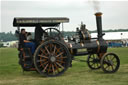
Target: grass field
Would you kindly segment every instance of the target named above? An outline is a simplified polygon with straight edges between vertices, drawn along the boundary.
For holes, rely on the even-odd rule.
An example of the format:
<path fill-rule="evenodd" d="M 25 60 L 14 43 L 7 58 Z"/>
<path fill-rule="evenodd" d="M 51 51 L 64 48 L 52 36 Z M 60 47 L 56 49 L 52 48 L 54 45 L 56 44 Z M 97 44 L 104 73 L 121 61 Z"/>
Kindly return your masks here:
<path fill-rule="evenodd" d="M 73 61 L 73 65 L 71 69 L 70 67 L 62 76 L 52 78 L 48 77 L 41 77 L 38 73 L 34 72 L 25 72 L 23 75 L 21 67 L 18 64 L 18 53 L 17 49 L 13 48 L 0 48 L 0 85 L 128 85 L 128 48 L 109 48 L 108 50 L 109 52 L 113 52 L 117 54 L 119 56 L 121 64 L 119 69 L 118 72 L 117 72 L 113 74 L 105 74 L 101 69 L 97 70 L 90 70 L 85 62 L 83 62 Z M 86 60 L 87 56 L 83 56 L 79 58 L 81 59 Z M 78 58 L 80 57 L 76 57 Z"/>

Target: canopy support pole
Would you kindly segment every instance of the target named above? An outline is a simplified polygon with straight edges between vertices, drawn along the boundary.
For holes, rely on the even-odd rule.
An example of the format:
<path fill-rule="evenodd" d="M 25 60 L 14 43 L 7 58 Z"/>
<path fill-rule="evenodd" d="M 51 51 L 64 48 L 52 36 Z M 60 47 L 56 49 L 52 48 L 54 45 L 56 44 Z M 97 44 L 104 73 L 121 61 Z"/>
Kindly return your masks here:
<path fill-rule="evenodd" d="M 62 33 L 64 36 L 64 26 L 62 22 Z"/>

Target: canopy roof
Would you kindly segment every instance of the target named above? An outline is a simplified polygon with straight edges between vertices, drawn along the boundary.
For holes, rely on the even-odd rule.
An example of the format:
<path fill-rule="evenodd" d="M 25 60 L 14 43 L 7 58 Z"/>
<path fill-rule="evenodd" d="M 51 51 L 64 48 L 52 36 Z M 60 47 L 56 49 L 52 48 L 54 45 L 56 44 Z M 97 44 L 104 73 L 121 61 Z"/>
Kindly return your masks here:
<path fill-rule="evenodd" d="M 60 23 L 64 23 L 69 22 L 69 18 L 63 17 L 38 17 L 40 18 L 32 17 L 34 18 L 30 17 L 32 18 L 24 17 L 16 17 L 15 19 L 14 17 L 13 24 L 14 27 L 20 26 L 18 27 L 32 27 L 37 25 L 38 24 L 39 24 L 44 27 L 54 26 L 58 26 Z"/>

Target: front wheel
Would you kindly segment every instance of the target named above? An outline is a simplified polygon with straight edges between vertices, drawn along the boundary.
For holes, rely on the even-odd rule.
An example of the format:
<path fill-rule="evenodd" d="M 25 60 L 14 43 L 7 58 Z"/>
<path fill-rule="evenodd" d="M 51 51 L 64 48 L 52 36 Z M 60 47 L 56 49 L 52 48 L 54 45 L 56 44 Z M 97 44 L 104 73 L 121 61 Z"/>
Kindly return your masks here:
<path fill-rule="evenodd" d="M 71 57 L 70 59 L 70 54 L 68 50 L 64 44 L 58 41 L 52 40 L 48 41 L 47 41 L 40 45 L 35 52 L 34 57 L 34 64 L 38 72 L 42 75 L 48 76 L 52 77 L 61 75 L 62 74 L 68 69 L 70 63 Z"/>
<path fill-rule="evenodd" d="M 102 70 L 106 73 L 113 73 L 117 71 L 119 69 L 120 63 L 119 57 L 115 54 L 113 53 L 107 53 L 104 55 L 103 56 L 101 59 L 101 66 Z"/>
<path fill-rule="evenodd" d="M 87 64 L 89 68 L 93 70 L 100 69 L 101 65 L 100 67 L 100 59 L 97 54 L 90 54 L 87 59 Z"/>

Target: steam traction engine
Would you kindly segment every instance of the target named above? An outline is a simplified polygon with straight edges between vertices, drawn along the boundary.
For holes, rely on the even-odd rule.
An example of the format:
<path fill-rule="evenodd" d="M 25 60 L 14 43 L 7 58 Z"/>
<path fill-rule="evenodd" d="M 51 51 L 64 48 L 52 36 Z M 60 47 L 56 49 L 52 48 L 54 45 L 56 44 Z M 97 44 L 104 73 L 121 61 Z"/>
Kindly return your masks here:
<path fill-rule="evenodd" d="M 113 53 L 107 53 L 107 44 L 105 40 L 103 38 L 102 28 L 102 24 L 101 17 L 102 13 L 99 12 L 94 15 L 96 15 L 96 19 L 98 36 L 97 38 L 91 38 L 90 34 L 89 33 L 84 24 L 81 24 L 80 30 L 78 27 L 77 30 L 77 37 L 72 40 L 68 42 L 66 42 L 64 41 L 62 33 L 55 27 L 57 27 L 61 24 L 60 23 L 68 22 L 70 20 L 67 18 L 14 18 L 13 26 L 19 27 L 18 28 L 17 32 L 20 33 L 19 28 L 22 27 L 35 27 L 38 25 L 40 25 L 42 27 L 50 27 L 44 30 L 47 32 L 47 35 L 43 35 L 43 38 L 40 42 L 39 40 L 39 45 L 38 45 L 34 54 L 34 55 L 31 54 L 30 49 L 31 48 L 22 47 L 19 41 L 19 61 L 21 66 L 24 71 L 36 71 L 45 76 L 49 76 L 53 77 L 54 76 L 58 76 L 62 74 L 67 70 L 70 65 L 71 67 L 72 60 L 74 56 L 88 55 L 87 62 L 88 66 L 92 69 L 97 69 L 102 68 L 103 71 L 107 73 L 113 73 L 117 71 L 119 69 L 120 61 L 117 55 Z M 80 52 L 77 50 L 81 49 L 85 50 L 86 48 L 86 51 Z"/>

